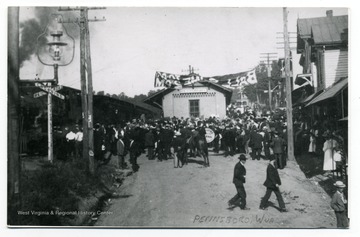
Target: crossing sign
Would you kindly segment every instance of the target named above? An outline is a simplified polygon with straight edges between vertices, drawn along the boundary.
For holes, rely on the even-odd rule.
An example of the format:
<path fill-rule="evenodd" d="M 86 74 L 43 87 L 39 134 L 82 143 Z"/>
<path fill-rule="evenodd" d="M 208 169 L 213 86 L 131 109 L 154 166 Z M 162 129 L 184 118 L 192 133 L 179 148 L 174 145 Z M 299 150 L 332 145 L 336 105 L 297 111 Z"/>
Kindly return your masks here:
<path fill-rule="evenodd" d="M 55 92 L 59 90 L 63 88 L 62 87 L 61 85 L 54 87 L 44 86 L 43 84 L 39 83 L 35 83 L 35 87 L 36 86 L 43 90 L 43 91 L 38 92 L 34 94 L 34 98 L 37 98 L 46 94 L 49 93 L 61 99 L 65 99 L 65 97 L 61 94 L 57 92 Z"/>

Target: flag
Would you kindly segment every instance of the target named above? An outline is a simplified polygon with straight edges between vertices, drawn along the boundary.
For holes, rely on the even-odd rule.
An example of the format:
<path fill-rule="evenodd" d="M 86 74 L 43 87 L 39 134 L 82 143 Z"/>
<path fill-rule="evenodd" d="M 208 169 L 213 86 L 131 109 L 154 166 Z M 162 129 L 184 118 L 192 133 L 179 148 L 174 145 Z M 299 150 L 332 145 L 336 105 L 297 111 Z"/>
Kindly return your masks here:
<path fill-rule="evenodd" d="M 165 87 L 170 88 L 178 86 L 181 84 L 179 80 L 180 78 L 180 76 L 179 75 L 162 72 L 156 72 L 155 75 L 154 87 Z"/>
<path fill-rule="evenodd" d="M 193 84 L 198 81 L 201 81 L 202 79 L 200 75 L 192 74 L 194 75 L 190 75 L 180 76 L 180 81 L 181 79 L 182 84 L 187 85 Z"/>
<path fill-rule="evenodd" d="M 209 78 L 208 80 L 214 83 L 218 83 L 220 81 L 214 78 Z"/>
<path fill-rule="evenodd" d="M 247 85 L 252 84 L 256 84 L 257 82 L 256 74 L 255 73 L 255 69 L 252 70 L 243 72 L 241 72 L 233 74 L 229 74 L 221 76 L 215 76 L 208 78 L 204 79 L 213 82 L 226 87 L 238 87 Z"/>
<path fill-rule="evenodd" d="M 156 72 L 155 75 L 154 87 L 163 87 L 164 85 L 165 80 L 163 76 L 163 73 L 159 72 Z"/>
<path fill-rule="evenodd" d="M 246 81 L 250 84 L 255 84 L 257 83 L 256 72 L 255 74 L 255 69 L 254 69 L 251 71 L 247 72 L 246 79 Z"/>

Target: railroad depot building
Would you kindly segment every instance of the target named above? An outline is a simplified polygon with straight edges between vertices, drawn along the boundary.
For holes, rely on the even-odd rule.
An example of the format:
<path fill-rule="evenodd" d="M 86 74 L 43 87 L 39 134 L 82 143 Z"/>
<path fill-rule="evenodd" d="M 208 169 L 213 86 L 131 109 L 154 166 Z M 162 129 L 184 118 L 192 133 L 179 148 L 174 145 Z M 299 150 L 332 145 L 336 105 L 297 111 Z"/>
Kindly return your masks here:
<path fill-rule="evenodd" d="M 226 115 L 226 109 L 230 102 L 232 94 L 232 90 L 211 82 L 209 81 L 199 81 L 190 85 L 185 85 L 180 89 L 170 88 L 164 89 L 152 95 L 143 101 L 146 103 L 162 109 L 164 117 L 193 118 L 207 118 L 211 116 L 217 116 L 223 119 Z"/>

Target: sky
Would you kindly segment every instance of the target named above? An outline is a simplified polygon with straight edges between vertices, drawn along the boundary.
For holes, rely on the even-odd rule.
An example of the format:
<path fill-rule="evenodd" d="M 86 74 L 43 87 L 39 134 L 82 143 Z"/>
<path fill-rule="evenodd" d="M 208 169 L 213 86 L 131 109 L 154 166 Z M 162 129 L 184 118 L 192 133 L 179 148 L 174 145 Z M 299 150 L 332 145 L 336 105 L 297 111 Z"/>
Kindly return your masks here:
<path fill-rule="evenodd" d="M 218 76 L 250 70 L 258 65 L 260 60 L 264 60 L 264 53 L 276 53 L 275 58 L 284 57 L 284 49 L 278 49 L 284 45 L 282 36 L 283 28 L 283 8 L 211 7 L 117 7 L 108 7 L 104 10 L 89 11 L 89 19 L 106 17 L 106 21 L 90 22 L 90 34 L 93 81 L 93 87 L 96 92 L 101 91 L 111 94 L 119 94 L 123 92 L 129 96 L 145 94 L 154 89 L 154 80 L 155 72 L 159 71 L 177 74 L 186 74 L 190 64 L 202 77 Z M 326 16 L 326 10 L 333 10 L 333 15 L 348 15 L 348 8 L 288 8 L 288 32 L 296 32 L 296 22 L 298 18 L 321 17 Z M 59 68 L 59 84 L 80 89 L 79 39 L 76 38 L 75 58 L 69 66 Z M 28 79 L 33 78 L 38 74 L 41 79 L 53 78 L 53 68 L 41 64 L 34 54 L 31 59 L 25 62 L 20 72 L 20 78 Z M 20 11 L 20 23 L 35 17 L 34 8 L 22 7 Z M 294 61 L 294 75 L 302 72 L 298 64 L 299 56 L 293 49 Z M 66 24 L 66 28 L 78 26 Z M 290 38 L 291 42 L 296 42 L 296 38 Z"/>

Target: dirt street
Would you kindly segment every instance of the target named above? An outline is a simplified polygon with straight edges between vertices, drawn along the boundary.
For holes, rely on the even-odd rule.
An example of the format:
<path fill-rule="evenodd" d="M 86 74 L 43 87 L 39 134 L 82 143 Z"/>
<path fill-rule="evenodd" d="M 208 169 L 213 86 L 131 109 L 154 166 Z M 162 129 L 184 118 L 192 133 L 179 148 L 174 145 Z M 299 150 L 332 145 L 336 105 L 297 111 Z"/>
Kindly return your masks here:
<path fill-rule="evenodd" d="M 263 185 L 265 178 L 268 161 L 264 160 L 256 161 L 248 159 L 246 164 L 247 174 L 245 187 L 247 194 L 247 206 L 250 210 L 242 210 L 238 207 L 232 210 L 228 209 L 227 202 L 237 192 L 232 182 L 234 164 L 238 161 L 237 156 L 227 157 L 210 152 L 210 168 L 203 168 L 202 159 L 198 157 L 190 159 L 190 163 L 182 168 L 173 168 L 173 160 L 159 162 L 147 159 L 144 154 L 138 159 L 140 171 L 126 178 L 123 185 L 118 188 L 119 198 L 111 200 L 111 204 L 103 211 L 95 225 L 100 226 L 135 227 L 163 227 L 206 228 L 210 227 L 227 228 L 336 228 L 336 221 L 335 216 L 329 205 L 330 197 L 322 188 L 306 178 L 295 162 L 289 162 L 286 168 L 279 171 L 283 184 L 280 188 L 287 208 L 290 212 L 280 213 L 276 208 L 278 204 L 274 193 L 269 200 L 275 207 L 270 206 L 267 210 L 259 210 L 260 199 L 265 193 L 266 189 Z"/>

